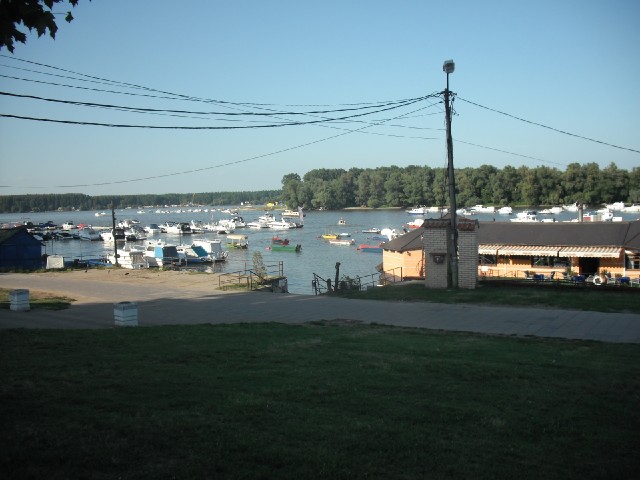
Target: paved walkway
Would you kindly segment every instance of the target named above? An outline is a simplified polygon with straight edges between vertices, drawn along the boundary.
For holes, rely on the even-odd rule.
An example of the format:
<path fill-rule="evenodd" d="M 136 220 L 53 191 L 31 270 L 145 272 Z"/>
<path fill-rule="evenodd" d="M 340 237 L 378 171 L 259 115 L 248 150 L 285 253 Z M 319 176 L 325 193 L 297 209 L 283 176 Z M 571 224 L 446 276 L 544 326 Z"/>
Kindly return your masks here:
<path fill-rule="evenodd" d="M 171 284 L 153 285 L 142 283 L 126 283 L 87 281 L 80 276 L 71 274 L 53 278 L 47 275 L 0 274 L 0 287 L 9 289 L 26 288 L 31 290 L 58 291 L 83 298 L 68 309 L 59 311 L 35 310 L 24 312 L 0 310 L 0 328 L 111 328 L 114 324 L 114 303 L 126 301 L 137 302 L 139 326 L 178 324 L 260 322 L 302 323 L 311 321 L 339 319 L 409 327 L 503 335 L 550 337 L 592 340 L 608 342 L 640 343 L 640 314 L 624 314 L 545 309 L 456 305 L 415 302 L 391 302 L 356 300 L 322 296 L 282 294 L 262 292 L 230 293 L 207 289 L 174 289 Z"/>

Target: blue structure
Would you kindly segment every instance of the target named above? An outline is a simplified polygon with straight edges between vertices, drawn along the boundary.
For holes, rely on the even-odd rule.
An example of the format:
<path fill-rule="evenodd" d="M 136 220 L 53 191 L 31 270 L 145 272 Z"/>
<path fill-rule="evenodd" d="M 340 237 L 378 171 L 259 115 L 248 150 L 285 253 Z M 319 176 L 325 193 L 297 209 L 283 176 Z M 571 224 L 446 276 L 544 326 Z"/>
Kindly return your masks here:
<path fill-rule="evenodd" d="M 10 270 L 14 269 L 29 270 L 34 270 L 42 268 L 43 264 L 42 249 L 42 243 L 31 235 L 25 227 L 16 227 L 18 228 L 4 229 L 0 230 L 0 270 Z"/>

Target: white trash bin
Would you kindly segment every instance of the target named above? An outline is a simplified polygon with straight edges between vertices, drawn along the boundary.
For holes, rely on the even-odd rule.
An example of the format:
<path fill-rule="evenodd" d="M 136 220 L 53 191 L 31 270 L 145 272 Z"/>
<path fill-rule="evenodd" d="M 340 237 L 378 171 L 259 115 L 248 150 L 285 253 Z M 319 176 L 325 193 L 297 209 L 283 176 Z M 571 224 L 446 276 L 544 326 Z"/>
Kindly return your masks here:
<path fill-rule="evenodd" d="M 138 326 L 137 303 L 133 302 L 120 302 L 114 304 L 114 316 L 115 326 Z"/>

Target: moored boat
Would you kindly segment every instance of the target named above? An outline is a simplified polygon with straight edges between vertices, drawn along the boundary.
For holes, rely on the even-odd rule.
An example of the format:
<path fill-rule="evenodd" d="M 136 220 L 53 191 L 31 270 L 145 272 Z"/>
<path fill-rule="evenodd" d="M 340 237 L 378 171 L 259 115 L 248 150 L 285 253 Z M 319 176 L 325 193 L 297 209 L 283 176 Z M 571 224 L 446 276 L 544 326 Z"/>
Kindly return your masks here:
<path fill-rule="evenodd" d="M 357 250 L 368 253 L 382 253 L 382 247 L 379 245 L 375 246 L 375 245 L 360 244 L 359 246 L 358 244 Z"/>
<path fill-rule="evenodd" d="M 301 245 L 299 244 L 272 244 L 266 248 L 269 250 L 274 251 L 301 252 Z"/>
<path fill-rule="evenodd" d="M 235 234 L 227 235 L 227 245 L 229 248 L 244 249 L 248 248 L 249 241 L 247 235 Z"/>
<path fill-rule="evenodd" d="M 350 246 L 355 245 L 355 240 L 353 239 L 336 239 L 332 240 L 328 240 L 331 245 L 345 246 Z"/>

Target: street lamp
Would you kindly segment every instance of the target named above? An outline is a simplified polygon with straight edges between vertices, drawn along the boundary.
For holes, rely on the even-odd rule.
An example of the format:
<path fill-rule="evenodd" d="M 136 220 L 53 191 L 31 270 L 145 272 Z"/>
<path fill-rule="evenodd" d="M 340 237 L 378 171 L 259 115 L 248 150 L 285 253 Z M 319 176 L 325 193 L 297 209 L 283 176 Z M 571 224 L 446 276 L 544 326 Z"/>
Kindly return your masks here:
<path fill-rule="evenodd" d="M 449 186 L 450 212 L 450 233 L 448 241 L 448 246 L 450 265 L 448 279 L 448 288 L 458 289 L 458 266 L 457 239 L 458 235 L 457 228 L 457 216 L 456 212 L 457 208 L 456 201 L 455 182 L 453 160 L 453 148 L 451 130 L 451 112 L 449 82 L 449 74 L 453 73 L 455 69 L 455 64 L 453 60 L 446 60 L 443 66 L 443 70 L 446 74 L 446 88 L 444 93 L 446 120 L 446 137 L 448 160 L 448 174 Z"/>

